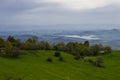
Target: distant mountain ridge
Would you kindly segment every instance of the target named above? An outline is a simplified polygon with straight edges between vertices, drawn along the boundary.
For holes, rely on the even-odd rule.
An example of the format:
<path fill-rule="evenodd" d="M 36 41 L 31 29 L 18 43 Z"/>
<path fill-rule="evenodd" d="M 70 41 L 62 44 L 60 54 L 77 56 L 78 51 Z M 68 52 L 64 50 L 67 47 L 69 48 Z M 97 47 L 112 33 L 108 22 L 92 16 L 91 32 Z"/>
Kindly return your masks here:
<path fill-rule="evenodd" d="M 109 45 L 113 47 L 113 49 L 120 49 L 120 29 L 112 29 L 108 30 L 98 30 L 88 31 L 90 30 L 86 31 L 78 31 L 80 30 L 74 31 L 75 30 L 71 31 L 64 30 L 58 31 L 50 30 L 44 31 L 40 30 L 42 31 L 18 31 L 20 32 L 14 31 L 0 31 L 0 37 L 2 37 L 6 39 L 9 35 L 13 36 L 18 39 L 21 39 L 21 41 L 25 41 L 27 38 L 31 37 L 37 39 L 38 39 L 38 41 L 46 40 L 50 42 L 52 44 L 54 44 L 58 42 L 69 42 L 73 41 L 74 42 L 82 42 L 86 40 L 89 40 L 91 44 L 93 44 L 97 43 L 105 45 Z"/>

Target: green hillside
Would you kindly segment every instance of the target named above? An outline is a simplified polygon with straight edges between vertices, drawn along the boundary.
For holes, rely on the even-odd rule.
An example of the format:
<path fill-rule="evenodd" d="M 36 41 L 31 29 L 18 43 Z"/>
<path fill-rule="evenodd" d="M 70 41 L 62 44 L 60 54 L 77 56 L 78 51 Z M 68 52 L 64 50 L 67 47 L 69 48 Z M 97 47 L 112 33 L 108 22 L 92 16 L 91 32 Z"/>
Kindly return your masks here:
<path fill-rule="evenodd" d="M 62 57 L 66 60 L 64 62 L 60 62 L 57 57 L 54 57 L 54 51 L 25 51 L 24 50 L 23 55 L 19 56 L 21 57 L 16 59 L 6 58 L 0 57 L 0 80 L 120 80 L 120 51 L 113 51 L 112 54 L 107 54 L 109 55 L 104 56 L 104 62 L 105 68 L 99 68 L 94 66 L 88 62 L 86 60 L 86 62 L 82 60 L 75 60 L 73 56 L 66 53 L 62 53 Z M 54 62 L 48 62 L 45 60 L 49 57 L 52 57 L 53 61 Z M 90 58 L 94 59 L 96 57 L 88 57 L 86 58 Z"/>

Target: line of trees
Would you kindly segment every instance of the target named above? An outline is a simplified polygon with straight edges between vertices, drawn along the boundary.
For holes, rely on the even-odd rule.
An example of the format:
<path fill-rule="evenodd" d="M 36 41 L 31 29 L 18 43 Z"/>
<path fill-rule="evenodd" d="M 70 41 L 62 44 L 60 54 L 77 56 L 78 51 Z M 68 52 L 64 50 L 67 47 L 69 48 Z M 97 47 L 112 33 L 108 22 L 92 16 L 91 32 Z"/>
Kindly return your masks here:
<path fill-rule="evenodd" d="M 53 50 L 67 52 L 73 55 L 81 57 L 86 56 L 94 56 L 98 55 L 111 53 L 112 50 L 110 46 L 103 46 L 98 44 L 92 45 L 90 45 L 89 41 L 85 41 L 84 43 L 75 42 L 71 42 L 65 43 L 64 42 L 58 43 L 54 45 L 51 45 L 49 42 L 45 41 L 38 42 L 36 39 L 32 38 L 28 38 L 25 42 L 21 42 L 19 39 L 15 39 L 13 36 L 9 36 L 6 40 L 2 38 L 0 38 L 0 53 L 5 56 L 16 57 L 18 57 L 20 52 L 20 50 Z"/>

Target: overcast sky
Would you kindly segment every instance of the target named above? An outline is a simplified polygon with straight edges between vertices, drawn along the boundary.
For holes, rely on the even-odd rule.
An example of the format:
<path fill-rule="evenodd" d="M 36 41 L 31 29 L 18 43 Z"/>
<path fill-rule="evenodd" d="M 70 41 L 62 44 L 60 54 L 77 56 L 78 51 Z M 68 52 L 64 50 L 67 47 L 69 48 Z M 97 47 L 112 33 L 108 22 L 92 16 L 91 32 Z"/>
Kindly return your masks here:
<path fill-rule="evenodd" d="M 60 24 L 120 24 L 120 0 L 0 0 L 0 24 L 13 25 L 43 25 Z"/>

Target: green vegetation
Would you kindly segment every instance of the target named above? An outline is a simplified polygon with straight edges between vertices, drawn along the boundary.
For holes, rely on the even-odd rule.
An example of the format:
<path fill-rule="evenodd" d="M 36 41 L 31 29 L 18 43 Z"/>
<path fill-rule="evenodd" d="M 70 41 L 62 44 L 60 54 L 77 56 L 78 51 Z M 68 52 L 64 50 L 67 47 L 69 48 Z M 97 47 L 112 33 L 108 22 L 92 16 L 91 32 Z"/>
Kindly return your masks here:
<path fill-rule="evenodd" d="M 112 50 L 110 46 L 103 46 L 98 44 L 92 45 L 90 45 L 89 41 L 86 41 L 82 43 L 77 42 L 73 42 L 63 43 L 63 42 L 52 45 L 46 41 L 44 41 L 38 42 L 36 39 L 32 38 L 28 38 L 25 42 L 21 42 L 21 41 L 16 39 L 12 36 L 10 36 L 5 40 L 1 38 L 0 39 L 0 66 L 0 80 L 90 80 L 88 79 L 95 80 L 118 80 L 120 79 L 119 76 L 120 71 L 118 70 L 120 69 L 119 65 L 120 61 L 119 62 L 120 55 L 120 51 L 113 51 L 112 53 Z"/>
<path fill-rule="evenodd" d="M 54 56 L 59 57 L 61 56 L 61 53 L 59 52 L 55 52 Z"/>
<path fill-rule="evenodd" d="M 72 55 L 61 52 L 61 56 L 63 56 L 65 60 L 65 62 L 60 62 L 58 57 L 55 57 L 54 54 L 56 52 L 52 51 L 22 51 L 22 55 L 18 58 L 16 59 L 0 57 L 0 80 L 119 80 L 120 78 L 119 76 L 120 72 L 120 51 L 113 51 L 112 54 L 104 55 L 104 62 L 105 68 L 101 68 L 93 66 L 93 65 L 86 60 L 90 59 L 95 60 L 98 58 L 94 56 L 87 56 L 83 59 L 77 60 L 76 61 Z M 48 62 L 45 60 L 49 57 L 51 57 L 53 61 L 52 63 Z"/>
<path fill-rule="evenodd" d="M 50 50 L 61 51 L 69 53 L 77 57 L 78 55 L 78 57 L 82 57 L 83 58 L 85 56 L 95 56 L 104 54 L 108 54 L 111 53 L 112 50 L 110 46 L 103 46 L 98 44 L 92 45 L 90 45 L 89 41 L 85 41 L 84 43 L 76 42 L 69 42 L 65 44 L 64 42 L 63 44 L 63 42 L 52 45 L 46 41 L 43 41 L 39 42 L 35 39 L 33 38 L 29 38 L 24 42 L 19 42 L 21 41 L 16 39 L 12 36 L 10 36 L 6 39 L 8 40 L 5 40 L 1 38 L 0 39 L 1 43 L 0 41 L 0 52 L 3 51 L 6 56 L 10 56 L 10 58 L 12 54 L 17 53 L 15 52 L 19 50 L 17 49 L 22 50 Z M 16 57 L 18 57 L 17 55 Z"/>

